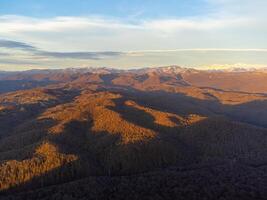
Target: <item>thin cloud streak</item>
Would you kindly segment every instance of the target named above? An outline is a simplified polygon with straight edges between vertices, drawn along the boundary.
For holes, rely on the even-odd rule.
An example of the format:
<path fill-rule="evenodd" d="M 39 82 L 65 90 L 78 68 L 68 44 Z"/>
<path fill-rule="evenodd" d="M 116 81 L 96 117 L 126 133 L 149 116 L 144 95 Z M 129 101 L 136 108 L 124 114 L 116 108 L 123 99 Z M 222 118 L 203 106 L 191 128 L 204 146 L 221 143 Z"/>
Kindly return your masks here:
<path fill-rule="evenodd" d="M 215 66 L 229 66 L 238 63 L 249 63 L 244 66 L 265 66 L 266 60 L 267 49 L 246 49 L 214 48 L 181 49 L 166 49 L 150 50 L 128 51 L 115 52 L 109 51 L 79 52 L 56 52 L 44 51 L 33 45 L 21 42 L 15 41 L 0 40 L 2 47 L 0 47 L 0 56 L 1 54 L 0 64 L 8 66 L 13 65 L 21 66 L 25 65 L 32 66 L 32 68 L 43 66 L 57 66 L 62 67 L 85 66 L 103 66 L 132 67 L 134 66 L 139 67 L 162 65 L 170 65 L 174 64 L 191 67 L 204 66 Z"/>
<path fill-rule="evenodd" d="M 116 57 L 121 55 L 124 53 L 118 52 L 53 52 L 39 51 L 35 54 L 38 55 L 46 57 L 52 57 L 62 59 L 66 58 L 71 59 L 89 59 L 96 60 L 103 59 L 111 57 Z"/>
<path fill-rule="evenodd" d="M 90 59 L 94 60 L 103 59 L 111 57 L 115 57 L 119 56 L 123 54 L 123 52 L 111 52 L 107 51 L 99 52 L 55 52 L 45 51 L 41 50 L 36 47 L 33 46 L 26 43 L 8 40 L 0 40 L 0 48 L 13 49 L 17 49 L 30 53 L 34 56 L 39 56 L 48 58 L 51 57 L 61 59 Z M 5 53 L 0 53 L 0 55 L 8 55 Z"/>
<path fill-rule="evenodd" d="M 30 45 L 23 42 L 20 42 L 8 40 L 1 40 L 0 38 L 0 48 L 3 47 L 1 48 L 16 49 L 31 50 L 31 51 L 36 49 L 36 48 Z"/>
<path fill-rule="evenodd" d="M 9 64 L 24 65 L 38 65 L 38 62 L 29 61 L 20 59 L 21 60 L 11 59 L 4 59 L 0 58 L 0 63 L 3 64 Z"/>
<path fill-rule="evenodd" d="M 267 52 L 267 49 L 261 48 L 242 48 L 244 49 L 239 48 L 235 49 L 229 48 L 203 48 L 181 49 L 166 49 L 148 50 L 126 51 L 119 52 L 109 51 L 105 51 L 83 52 L 57 52 L 43 51 L 36 47 L 32 45 L 22 42 L 7 40 L 1 40 L 0 38 L 0 48 L 14 49 L 18 49 L 26 51 L 32 52 L 36 55 L 47 57 L 63 58 L 84 59 L 97 59 L 100 57 L 110 57 L 123 55 L 128 54 L 128 55 L 138 53 L 152 53 L 185 52 L 189 51 L 195 52 L 193 51 L 200 52 L 209 52 L 207 51 L 216 52 L 220 51 L 231 52 Z M 6 53 L 1 53 L 0 55 L 9 55 Z"/>
<path fill-rule="evenodd" d="M 162 53 L 167 52 L 165 53 L 172 52 L 186 52 L 190 51 L 195 52 L 193 51 L 200 52 L 208 52 L 206 51 L 217 52 L 221 51 L 228 52 L 267 52 L 267 49 L 239 49 L 215 48 L 198 48 L 194 49 L 177 49 L 159 50 L 149 50 L 131 51 L 126 52 L 130 54 L 133 53 Z"/>

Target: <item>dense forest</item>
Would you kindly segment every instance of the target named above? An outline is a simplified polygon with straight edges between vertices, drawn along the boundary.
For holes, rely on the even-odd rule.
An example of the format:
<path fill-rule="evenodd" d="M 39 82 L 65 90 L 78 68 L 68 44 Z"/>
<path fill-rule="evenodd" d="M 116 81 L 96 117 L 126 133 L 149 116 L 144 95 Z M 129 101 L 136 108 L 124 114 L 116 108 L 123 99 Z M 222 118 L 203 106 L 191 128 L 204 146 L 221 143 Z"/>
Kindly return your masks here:
<path fill-rule="evenodd" d="M 0 199 L 135 199 L 266 199 L 267 173 L 267 106 L 267 96 L 263 93 L 253 93 L 248 91 L 226 90 L 213 87 L 203 88 L 203 74 L 200 74 L 201 86 L 194 85 L 189 81 L 190 73 L 195 77 L 197 72 L 178 68 L 180 72 L 174 72 L 172 67 L 170 72 L 162 69 L 118 72 L 101 70 L 101 72 L 87 71 L 60 71 L 29 74 L 13 74 L 9 76 L 2 76 L 2 81 L 11 86 L 9 90 L 7 86 L 0 96 Z M 12 81 L 21 81 L 25 82 L 34 81 L 38 84 L 15 88 Z M 234 78 L 238 79 L 238 72 Z"/>

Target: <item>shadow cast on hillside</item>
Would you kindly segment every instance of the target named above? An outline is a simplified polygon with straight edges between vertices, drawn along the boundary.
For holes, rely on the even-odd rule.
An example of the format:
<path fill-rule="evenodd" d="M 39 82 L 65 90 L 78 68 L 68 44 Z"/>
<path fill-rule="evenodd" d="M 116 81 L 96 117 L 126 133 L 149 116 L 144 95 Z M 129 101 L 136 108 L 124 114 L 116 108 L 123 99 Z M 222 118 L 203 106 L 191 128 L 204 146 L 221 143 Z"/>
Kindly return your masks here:
<path fill-rule="evenodd" d="M 224 104 L 220 102 L 220 100 L 212 95 L 212 99 L 201 99 L 189 96 L 185 94 L 179 93 L 174 93 L 161 90 L 149 91 L 144 91 L 132 88 L 133 87 L 126 87 L 122 86 L 122 87 L 112 89 L 111 87 L 107 89 L 103 88 L 99 91 L 112 91 L 121 95 L 128 99 L 136 102 L 140 105 L 145 107 L 150 108 L 164 112 L 167 112 L 180 115 L 185 117 L 191 114 L 195 114 L 203 116 L 210 117 L 222 116 L 234 121 L 237 121 L 261 127 L 267 128 L 267 100 L 254 100 L 238 104 Z"/>
<path fill-rule="evenodd" d="M 44 89 L 46 94 L 54 95 L 59 98 L 59 102 L 50 101 L 45 103 L 43 106 L 41 102 L 30 104 L 29 103 L 20 105 L 11 105 L 14 109 L 11 110 L 6 112 L 1 118 L 1 114 L 0 117 L 0 131 L 1 129 L 0 135 L 0 139 L 3 134 L 6 138 L 6 136 L 10 136 L 14 130 L 14 129 L 18 127 L 15 125 L 19 124 L 27 119 L 27 121 L 34 120 L 36 120 L 40 114 L 44 112 L 46 110 L 56 105 L 71 102 L 74 98 L 80 94 L 80 91 L 77 90 L 69 91 L 69 93 L 66 97 L 64 93 L 56 94 L 54 90 L 46 89 Z"/>
<path fill-rule="evenodd" d="M 173 139 L 173 144 L 163 140 L 164 134 L 160 135 L 160 133 L 154 138 L 144 142 L 143 141 L 126 144 L 120 143 L 122 137 L 118 134 L 113 134 L 106 132 L 93 132 L 89 130 L 92 126 L 92 122 L 90 119 L 86 122 L 76 121 L 72 121 L 65 125 L 65 128 L 61 134 L 57 135 L 50 135 L 44 140 L 56 145 L 60 153 L 66 155 L 73 154 L 77 156 L 78 160 L 67 163 L 46 173 L 34 177 L 29 181 L 22 183 L 2 192 L 2 195 L 10 194 L 14 192 L 19 192 L 36 189 L 53 185 L 60 184 L 90 176 L 117 176 L 141 173 L 159 168 L 163 168 L 175 163 L 177 160 L 177 154 L 175 146 L 179 146 L 180 155 L 184 158 L 182 159 L 188 158 L 192 159 L 194 156 L 188 154 L 189 150 L 187 146 L 181 142 Z M 143 126 L 157 131 L 165 129 L 164 133 L 171 131 L 170 129 L 166 129 L 168 127 L 157 127 L 153 128 L 154 123 L 152 117 L 142 111 L 134 110 L 129 111 L 131 116 L 132 112 L 134 112 L 138 115 L 146 116 L 148 124 L 142 124 L 134 119 L 132 119 L 121 113 L 124 119 L 139 126 Z M 117 105 L 114 109 L 119 112 Z"/>
<path fill-rule="evenodd" d="M 0 80 L 0 94 L 3 94 L 11 92 L 18 91 L 26 90 L 34 88 L 47 86 L 58 83 L 59 82 L 46 80 L 42 81 L 26 80 Z"/>
<path fill-rule="evenodd" d="M 197 123 L 198 125 L 205 124 L 208 119 L 219 115 L 225 115 L 232 119 L 239 116 L 240 110 L 245 110 L 257 107 L 258 109 L 267 108 L 267 101 L 255 101 L 239 105 L 223 105 L 216 100 L 208 101 L 194 98 L 181 94 L 177 94 L 161 91 L 145 92 L 132 89 L 126 92 L 124 87 L 123 93 L 120 89 L 114 92 L 121 94 L 122 98 L 114 100 L 115 106 L 109 106 L 107 108 L 120 114 L 123 119 L 138 126 L 152 130 L 156 133 L 155 137 L 145 141 L 125 144 L 121 143 L 122 137 L 118 134 L 114 134 L 107 132 L 91 132 L 93 122 L 89 117 L 87 122 L 76 121 L 72 121 L 65 125 L 63 133 L 59 135 L 51 135 L 47 139 L 58 146 L 60 153 L 68 155 L 73 154 L 77 156 L 78 160 L 72 162 L 61 166 L 48 172 L 7 190 L 2 194 L 9 194 L 15 191 L 20 192 L 24 190 L 31 190 L 52 185 L 64 183 L 89 176 L 116 176 L 134 174 L 167 167 L 173 165 L 187 165 L 197 163 L 202 155 L 195 146 L 192 146 L 180 138 L 180 129 L 176 127 L 170 127 L 157 124 L 154 117 L 145 111 L 123 104 L 127 100 L 132 100 L 143 106 L 160 111 L 186 116 L 190 114 L 197 114 L 209 117 Z M 240 118 L 240 122 L 252 121 L 248 119 Z M 259 125 L 259 121 L 255 121 L 255 125 Z M 37 111 L 36 116 L 41 113 Z M 264 119 L 261 123 L 265 125 Z M 176 119 L 171 119 L 176 123 Z M 105 80 L 109 83 L 111 80 Z"/>

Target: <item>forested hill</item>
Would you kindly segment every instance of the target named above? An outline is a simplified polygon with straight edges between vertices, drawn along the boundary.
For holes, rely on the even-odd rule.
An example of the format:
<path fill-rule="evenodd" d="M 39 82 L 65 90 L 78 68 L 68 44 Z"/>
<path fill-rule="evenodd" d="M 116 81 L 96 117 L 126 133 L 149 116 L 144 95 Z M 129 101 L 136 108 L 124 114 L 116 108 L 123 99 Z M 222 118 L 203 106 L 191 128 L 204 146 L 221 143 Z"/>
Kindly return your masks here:
<path fill-rule="evenodd" d="M 0 83 L 0 152 L 0 199 L 7 199 L 178 199 L 266 199 L 267 145 L 267 102 L 266 89 L 263 83 L 266 72 L 227 72 L 201 71 L 176 67 L 165 67 L 134 70 L 95 69 L 41 70 L 15 73 L 7 76 L 2 76 Z M 241 84 L 246 77 L 259 83 L 254 86 Z"/>

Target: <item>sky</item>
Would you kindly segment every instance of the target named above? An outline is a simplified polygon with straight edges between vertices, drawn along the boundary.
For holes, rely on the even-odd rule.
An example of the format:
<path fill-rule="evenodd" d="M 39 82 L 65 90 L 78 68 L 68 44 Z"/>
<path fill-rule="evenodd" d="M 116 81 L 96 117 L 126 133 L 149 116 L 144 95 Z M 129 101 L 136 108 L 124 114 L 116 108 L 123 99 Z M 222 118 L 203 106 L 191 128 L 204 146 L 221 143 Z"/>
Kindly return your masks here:
<path fill-rule="evenodd" d="M 43 68 L 92 67 L 98 67 L 131 68 L 174 65 L 204 69 L 208 68 L 251 67 L 267 67 L 267 0 L 261 0 L 147 0 L 55 0 L 0 0 L 0 70 L 21 70 Z"/>

